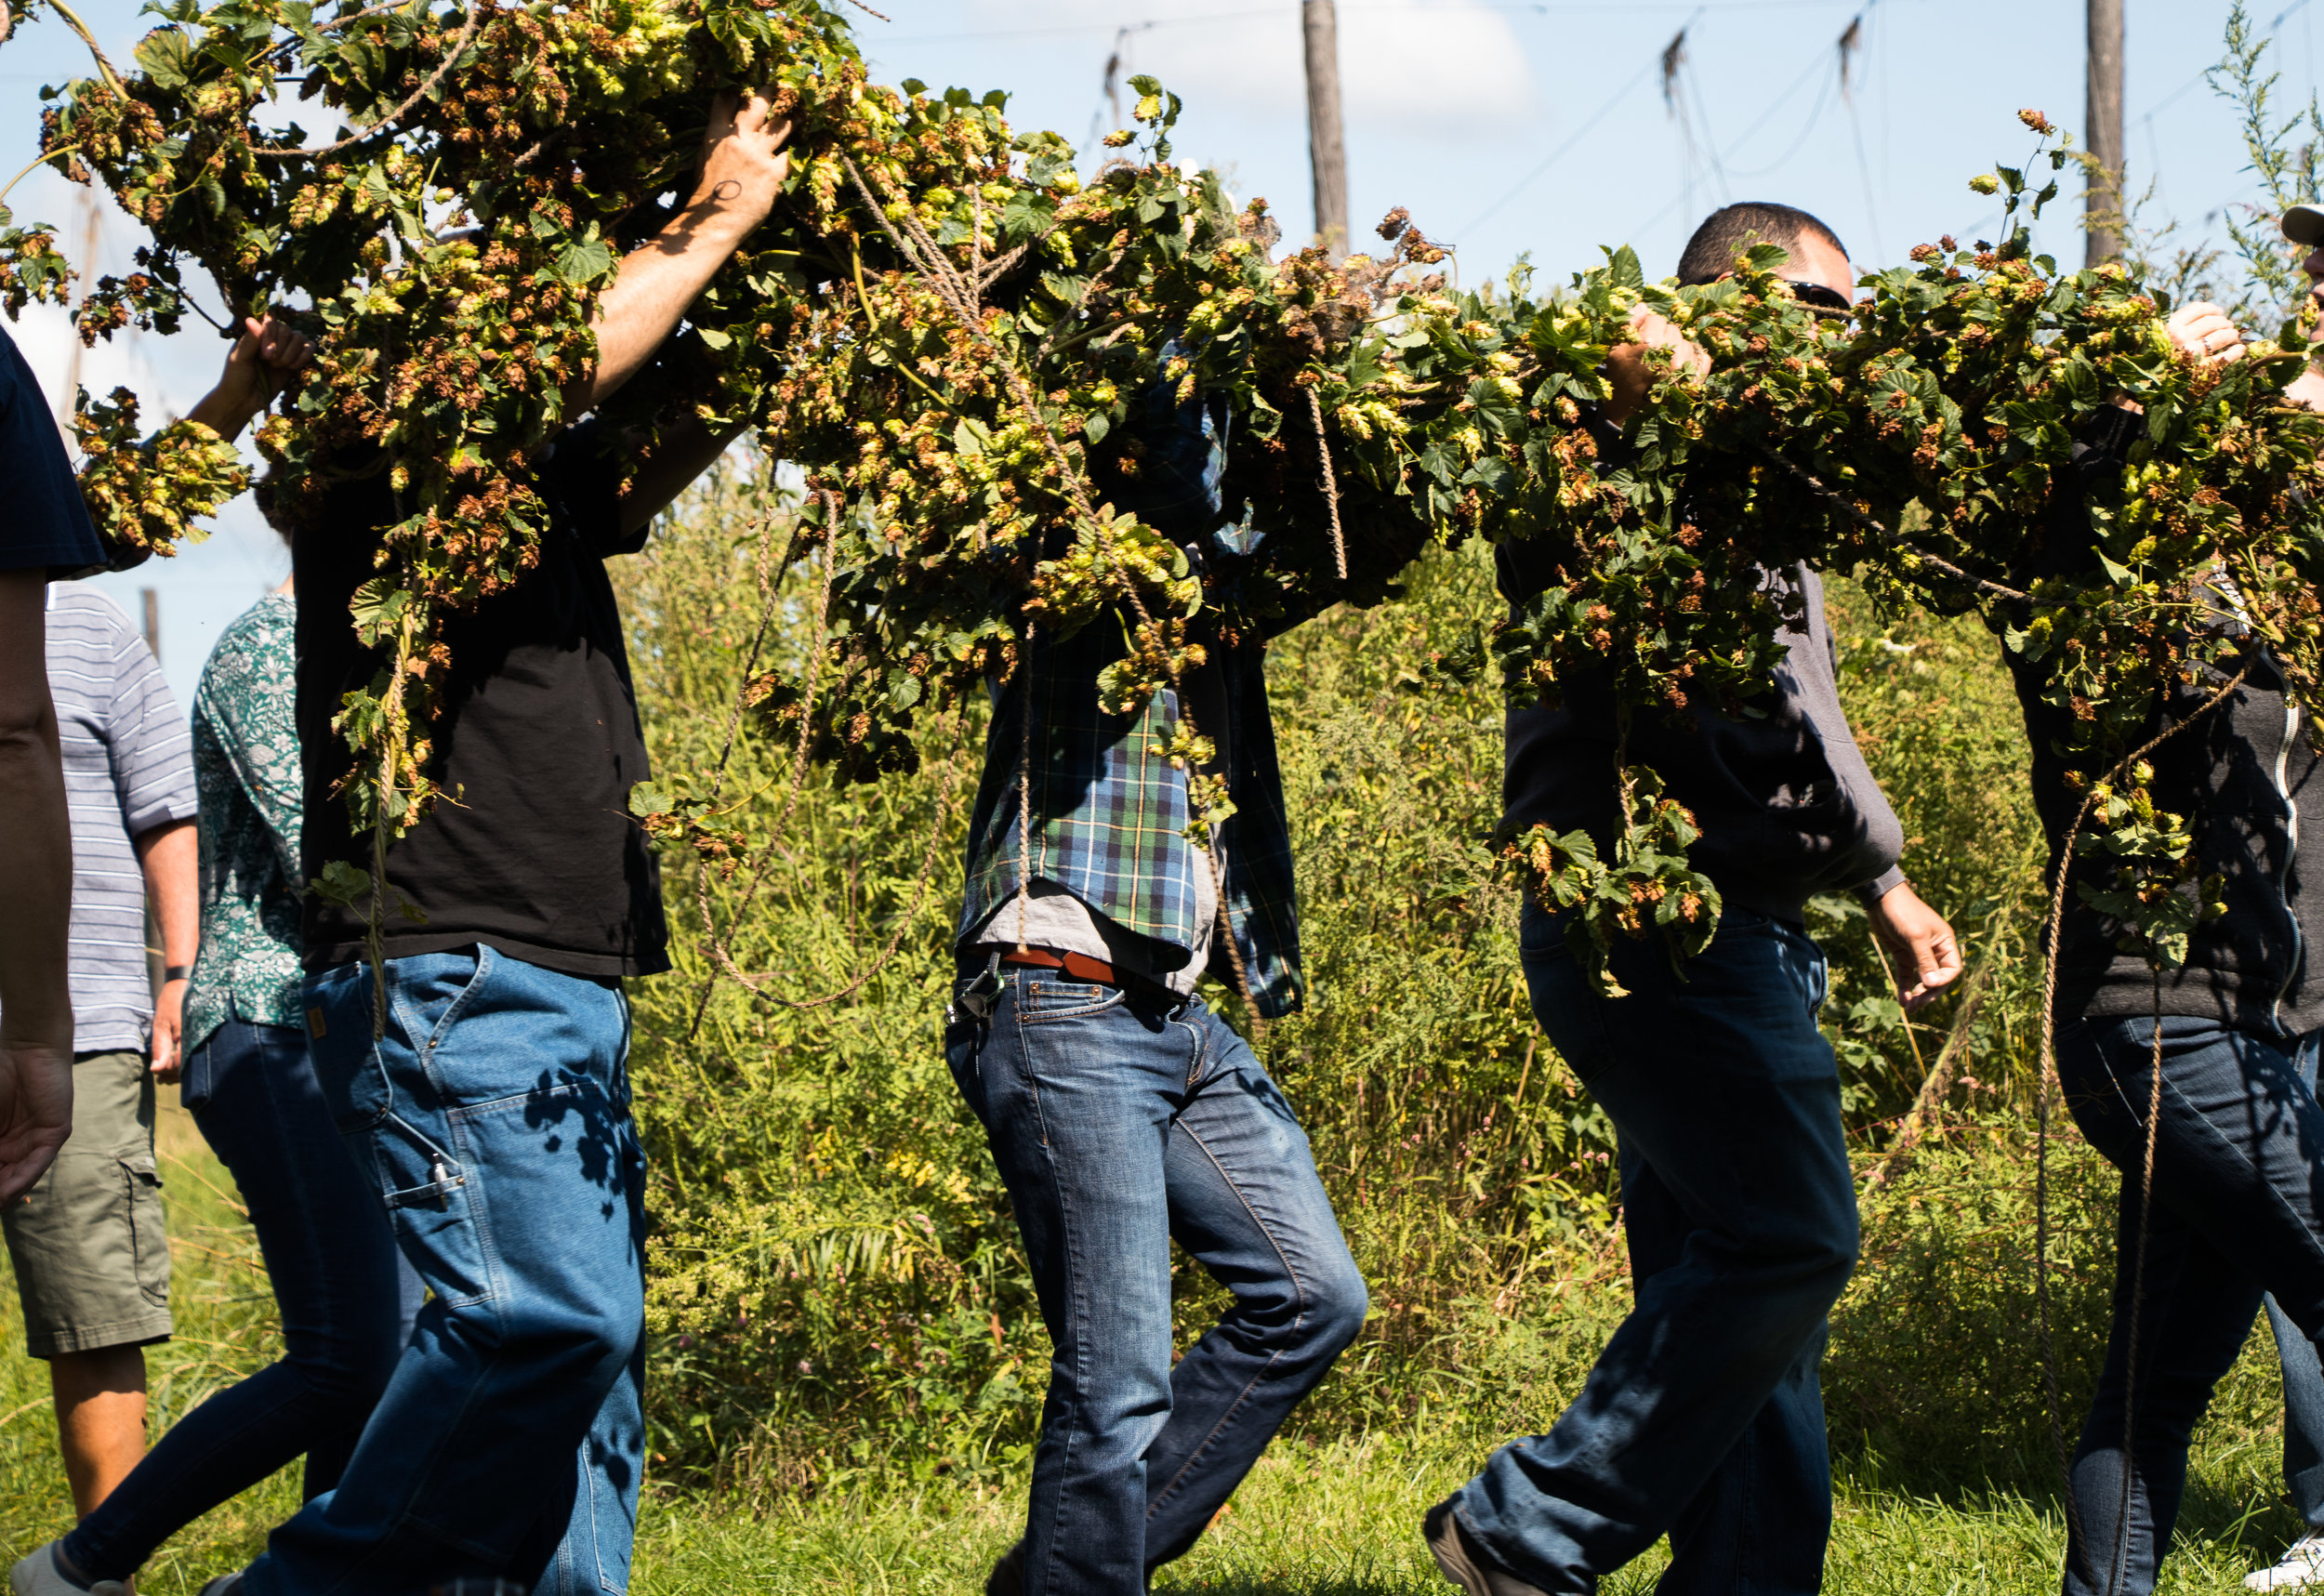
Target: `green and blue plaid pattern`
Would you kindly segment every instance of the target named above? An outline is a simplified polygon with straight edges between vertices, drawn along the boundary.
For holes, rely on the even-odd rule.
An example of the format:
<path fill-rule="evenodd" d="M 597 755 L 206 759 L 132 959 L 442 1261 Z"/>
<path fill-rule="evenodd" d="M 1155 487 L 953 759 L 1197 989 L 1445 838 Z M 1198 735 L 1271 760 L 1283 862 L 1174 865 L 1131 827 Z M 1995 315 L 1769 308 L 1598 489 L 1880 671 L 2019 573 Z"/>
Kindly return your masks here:
<path fill-rule="evenodd" d="M 1180 713 L 1180 693 L 1165 687 L 1132 715 L 1110 715 L 1098 706 L 1097 672 L 1124 653 L 1118 629 L 1101 620 L 1054 646 L 1037 642 L 1030 666 L 998 693 L 971 835 L 961 934 L 1034 879 L 1054 882 L 1126 930 L 1186 951 L 1189 959 L 1198 935 L 1195 885 L 1211 862 L 1185 832 L 1192 815 L 1185 772 L 1149 748 L 1165 742 Z M 1263 675 L 1264 644 L 1255 640 L 1232 648 L 1211 644 L 1209 661 L 1183 684 L 1196 706 L 1195 729 L 1218 744 L 1235 812 L 1217 826 L 1224 859 L 1222 904 L 1260 1012 L 1271 1019 L 1297 1009 L 1301 996 L 1292 851 Z M 1029 692 L 1035 713 L 1029 742 L 1023 722 Z M 1019 838 L 1020 792 L 1029 822 Z M 1219 972 L 1231 980 L 1229 962 L 1221 957 Z"/>

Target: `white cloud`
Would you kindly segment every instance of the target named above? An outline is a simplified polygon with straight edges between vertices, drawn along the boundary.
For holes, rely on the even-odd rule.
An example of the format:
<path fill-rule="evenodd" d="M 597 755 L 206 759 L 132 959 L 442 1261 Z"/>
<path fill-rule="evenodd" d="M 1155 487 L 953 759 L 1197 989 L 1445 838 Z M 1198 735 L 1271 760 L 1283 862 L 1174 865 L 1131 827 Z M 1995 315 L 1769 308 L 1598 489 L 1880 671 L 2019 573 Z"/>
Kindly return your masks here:
<path fill-rule="evenodd" d="M 1348 120 L 1425 126 L 1428 130 L 1507 125 L 1538 113 L 1530 64 L 1507 18 L 1469 0 L 1359 0 L 1338 12 L 1344 112 Z M 1058 27 L 1128 27 L 1121 47 L 1127 73 L 1150 73 L 1188 101 L 1190 114 L 1232 109 L 1266 117 L 1303 119 L 1305 85 L 1300 12 L 1288 6 L 1277 16 L 1221 15 L 1206 20 L 1208 7 L 1222 0 L 1182 0 L 1197 9 L 1187 19 L 1155 18 L 1152 0 L 977 0 L 969 13 L 979 27 L 997 34 Z M 1099 105 L 1098 83 L 1091 81 L 1090 103 Z M 1078 139 L 1086 129 L 1060 128 Z"/>

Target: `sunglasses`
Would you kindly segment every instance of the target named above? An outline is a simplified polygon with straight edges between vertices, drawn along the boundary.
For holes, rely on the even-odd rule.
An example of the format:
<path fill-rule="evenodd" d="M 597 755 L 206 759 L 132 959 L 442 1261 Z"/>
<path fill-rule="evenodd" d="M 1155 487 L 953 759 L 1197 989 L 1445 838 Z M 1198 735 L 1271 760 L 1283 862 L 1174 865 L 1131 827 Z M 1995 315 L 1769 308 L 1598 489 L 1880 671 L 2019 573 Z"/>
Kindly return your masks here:
<path fill-rule="evenodd" d="M 1783 280 L 1799 301 L 1813 310 L 1854 314 L 1854 304 L 1846 296 L 1824 284 L 1788 279 Z"/>

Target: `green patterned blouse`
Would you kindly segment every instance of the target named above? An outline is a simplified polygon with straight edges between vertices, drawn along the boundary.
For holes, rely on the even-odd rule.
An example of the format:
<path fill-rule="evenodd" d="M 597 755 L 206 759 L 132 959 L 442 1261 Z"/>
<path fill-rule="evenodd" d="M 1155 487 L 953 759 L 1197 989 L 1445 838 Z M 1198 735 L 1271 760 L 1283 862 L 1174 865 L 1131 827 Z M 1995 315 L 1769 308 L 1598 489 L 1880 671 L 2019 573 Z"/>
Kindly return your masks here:
<path fill-rule="evenodd" d="M 302 782 L 296 722 L 295 603 L 277 592 L 262 599 L 224 630 L 205 668 L 195 700 L 192 731 L 203 887 L 199 951 L 186 1002 L 183 1047 L 189 1053 L 230 1018 L 261 1024 L 297 1025 L 300 1019 L 300 903 L 304 885 L 299 864 Z"/>

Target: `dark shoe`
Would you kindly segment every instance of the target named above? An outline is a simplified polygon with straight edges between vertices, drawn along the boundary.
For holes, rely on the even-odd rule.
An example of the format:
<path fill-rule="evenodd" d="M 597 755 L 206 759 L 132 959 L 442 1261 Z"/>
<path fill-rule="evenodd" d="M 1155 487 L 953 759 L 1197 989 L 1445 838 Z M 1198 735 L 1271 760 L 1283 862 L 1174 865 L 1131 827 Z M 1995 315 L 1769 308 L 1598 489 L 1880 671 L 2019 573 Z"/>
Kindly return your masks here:
<path fill-rule="evenodd" d="M 1432 1508 L 1423 1519 L 1422 1536 L 1443 1575 L 1470 1596 L 1548 1596 L 1541 1589 L 1518 1579 L 1489 1560 L 1459 1524 L 1449 1497 Z"/>
<path fill-rule="evenodd" d="M 1023 1566 L 1025 1556 L 1025 1543 L 1021 1539 L 997 1560 L 984 1584 L 985 1596 L 1022 1596 Z"/>

